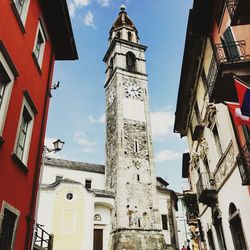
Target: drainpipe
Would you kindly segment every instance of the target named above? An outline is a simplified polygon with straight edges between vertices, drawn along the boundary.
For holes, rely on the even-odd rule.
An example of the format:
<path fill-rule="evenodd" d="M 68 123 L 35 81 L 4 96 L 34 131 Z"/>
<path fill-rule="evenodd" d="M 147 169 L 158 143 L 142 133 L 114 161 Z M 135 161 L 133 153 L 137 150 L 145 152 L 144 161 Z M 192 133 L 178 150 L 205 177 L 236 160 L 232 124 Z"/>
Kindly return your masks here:
<path fill-rule="evenodd" d="M 41 160 L 43 151 L 44 143 L 44 139 L 46 127 L 49 103 L 49 98 L 51 97 L 50 90 L 51 83 L 53 70 L 53 60 L 54 50 L 53 47 L 51 51 L 49 69 L 47 82 L 46 93 L 44 102 L 44 106 L 42 118 L 42 123 L 40 132 L 38 148 L 36 160 L 35 171 L 33 185 L 32 190 L 32 194 L 30 206 L 30 210 L 28 215 L 26 215 L 27 225 L 26 237 L 25 242 L 25 250 L 30 250 L 33 245 L 32 241 L 33 237 L 32 237 L 34 229 L 35 217 L 36 199 L 39 181 L 41 164 Z"/>

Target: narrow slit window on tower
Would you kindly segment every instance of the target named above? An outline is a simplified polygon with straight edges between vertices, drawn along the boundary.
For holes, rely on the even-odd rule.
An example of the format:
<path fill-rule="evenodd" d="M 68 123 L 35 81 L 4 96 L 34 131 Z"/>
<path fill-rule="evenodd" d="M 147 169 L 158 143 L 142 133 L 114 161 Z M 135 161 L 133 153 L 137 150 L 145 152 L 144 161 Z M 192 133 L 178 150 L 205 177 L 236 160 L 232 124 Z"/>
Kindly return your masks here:
<path fill-rule="evenodd" d="M 113 56 L 110 60 L 110 65 L 109 63 L 110 71 L 110 76 L 113 72 L 114 66 L 114 59 Z"/>
<path fill-rule="evenodd" d="M 139 219 L 138 217 L 138 227 L 141 227 L 140 217 Z"/>
<path fill-rule="evenodd" d="M 138 183 L 140 180 L 140 176 L 141 175 L 137 174 L 137 179 Z"/>
<path fill-rule="evenodd" d="M 132 34 L 129 30 L 128 35 L 128 41 L 132 41 Z"/>
<path fill-rule="evenodd" d="M 119 30 L 116 34 L 116 37 L 119 38 L 121 37 L 121 34 Z"/>
<path fill-rule="evenodd" d="M 134 141 L 134 148 L 135 152 L 138 152 L 139 151 L 138 142 L 139 141 Z"/>

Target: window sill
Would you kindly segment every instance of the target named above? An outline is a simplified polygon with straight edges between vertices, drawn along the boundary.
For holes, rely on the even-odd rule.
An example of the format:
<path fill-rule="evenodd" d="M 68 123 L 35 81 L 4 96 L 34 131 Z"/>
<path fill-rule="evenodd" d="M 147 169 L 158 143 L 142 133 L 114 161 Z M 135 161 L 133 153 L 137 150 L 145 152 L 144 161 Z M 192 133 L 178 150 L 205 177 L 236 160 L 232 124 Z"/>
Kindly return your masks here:
<path fill-rule="evenodd" d="M 11 155 L 12 158 L 20 168 L 20 169 L 26 173 L 28 173 L 28 169 L 26 165 L 21 161 L 17 155 L 13 152 Z"/>
<path fill-rule="evenodd" d="M 14 13 L 16 17 L 18 23 L 20 27 L 22 32 L 25 34 L 26 32 L 23 22 L 21 19 L 21 18 L 16 7 L 15 2 L 14 4 L 13 0 L 11 0 L 11 6 Z"/>
<path fill-rule="evenodd" d="M 0 137 L 0 146 L 5 142 L 3 138 L 2 137 L 1 135 Z"/>
<path fill-rule="evenodd" d="M 42 73 L 41 66 L 40 66 L 34 53 L 33 51 L 32 53 L 32 57 L 33 59 L 37 69 L 40 75 L 42 75 Z"/>

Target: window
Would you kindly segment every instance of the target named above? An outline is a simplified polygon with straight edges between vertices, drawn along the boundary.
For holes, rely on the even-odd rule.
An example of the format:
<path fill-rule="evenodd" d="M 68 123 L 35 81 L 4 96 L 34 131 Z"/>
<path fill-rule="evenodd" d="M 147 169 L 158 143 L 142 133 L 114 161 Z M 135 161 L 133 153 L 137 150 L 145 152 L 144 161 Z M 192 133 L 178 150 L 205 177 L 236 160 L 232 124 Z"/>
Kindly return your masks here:
<path fill-rule="evenodd" d="M 137 179 L 138 183 L 140 180 L 140 176 L 141 175 L 137 174 Z"/>
<path fill-rule="evenodd" d="M 18 74 L 10 58 L 6 49 L 0 41 L 0 145 L 2 141 L 3 143 L 3 137 L 2 139 L 6 115 L 7 115 L 8 108 L 11 94 L 12 87 L 16 76 L 18 76 Z"/>
<path fill-rule="evenodd" d="M 134 143 L 134 151 L 137 153 L 139 150 L 138 143 L 139 142 L 135 140 Z"/>
<path fill-rule="evenodd" d="M 18 20 L 18 22 L 21 26 L 21 27 L 24 32 L 24 27 L 27 17 L 28 11 L 30 0 L 12 0 L 12 6 L 15 14 Z"/>
<path fill-rule="evenodd" d="M 116 34 L 116 37 L 119 38 L 122 36 L 119 34 L 121 34 L 119 30 Z"/>
<path fill-rule="evenodd" d="M 101 221 L 101 215 L 99 214 L 95 214 L 94 217 L 94 221 Z"/>
<path fill-rule="evenodd" d="M 223 227 L 222 226 L 222 222 L 221 213 L 217 210 L 216 209 L 214 213 L 213 211 L 213 222 L 216 232 L 217 238 L 219 245 L 219 249 L 221 250 L 225 250 L 227 249 L 225 240 L 224 235 Z"/>
<path fill-rule="evenodd" d="M 32 119 L 32 118 L 28 111 L 26 107 L 24 107 L 21 120 L 21 124 L 19 130 L 18 140 L 16 150 L 16 154 L 18 157 L 18 158 L 22 160 L 23 158 L 24 151 L 25 147 L 26 140 L 28 133 L 28 128 L 29 124 Z"/>
<path fill-rule="evenodd" d="M 126 55 L 126 61 L 127 69 L 130 71 L 135 71 L 136 62 L 136 58 L 134 54 L 132 52 L 128 52 Z"/>
<path fill-rule="evenodd" d="M 114 60 L 113 56 L 110 60 L 110 76 L 113 72 L 114 66 Z"/>
<path fill-rule="evenodd" d="M 207 91 L 208 87 L 208 81 L 206 77 L 206 75 L 204 69 L 203 67 L 202 74 L 201 74 L 203 86 L 205 91 Z"/>
<path fill-rule="evenodd" d="M 91 189 L 92 180 L 88 179 L 86 179 L 85 182 L 85 188 L 87 189 Z"/>
<path fill-rule="evenodd" d="M 27 91 L 25 91 L 24 94 L 23 104 L 22 106 L 18 129 L 17 132 L 16 140 L 13 157 L 21 167 L 27 167 L 26 165 L 28 161 L 28 158 L 31 140 L 35 114 L 37 114 L 37 111 Z"/>
<path fill-rule="evenodd" d="M 164 230 L 168 230 L 168 226 L 167 215 L 161 215 L 162 221 L 162 229 Z"/>
<path fill-rule="evenodd" d="M 2 105 L 3 99 L 3 98 L 5 90 L 6 85 L 0 78 L 0 110 Z"/>
<path fill-rule="evenodd" d="M 215 246 L 213 236 L 212 230 L 210 228 L 207 232 L 207 235 L 209 246 L 211 250 L 215 250 Z"/>
<path fill-rule="evenodd" d="M 128 41 L 132 41 L 132 33 L 130 32 L 128 32 Z"/>
<path fill-rule="evenodd" d="M 63 177 L 62 175 L 56 175 L 55 181 L 60 181 L 64 178 Z"/>
<path fill-rule="evenodd" d="M 221 41 L 223 45 L 225 56 L 228 62 L 239 61 L 240 59 L 239 53 L 233 36 L 232 32 L 230 27 L 228 27 L 221 38 Z"/>
<path fill-rule="evenodd" d="M 222 147 L 220 140 L 220 138 L 218 132 L 217 126 L 215 123 L 213 130 L 212 130 L 214 137 L 216 147 L 219 157 L 221 156 L 223 152 Z"/>
<path fill-rule="evenodd" d="M 42 23 L 43 22 L 39 21 L 38 26 L 37 33 L 34 46 L 33 52 L 33 56 L 40 69 L 41 69 L 43 56 L 45 47 L 45 44 L 46 38 Z"/>
<path fill-rule="evenodd" d="M 72 200 L 73 198 L 73 194 L 72 193 L 68 193 L 67 192 L 66 197 L 68 200 Z"/>
<path fill-rule="evenodd" d="M 0 226 L 1 230 L 0 235 L 0 242 L 1 250 L 10 250 L 14 249 L 14 245 L 15 235 L 17 224 L 20 213 L 20 212 L 5 202 L 3 202 L 2 213 L 0 214 L 0 218 L 1 216 L 3 218 Z"/>
<path fill-rule="evenodd" d="M 229 210 L 229 221 L 231 233 L 233 240 L 233 244 L 234 242 L 235 249 L 247 249 L 247 244 L 245 239 L 245 235 L 242 224 L 239 211 L 236 207 L 234 203 L 230 203 Z"/>

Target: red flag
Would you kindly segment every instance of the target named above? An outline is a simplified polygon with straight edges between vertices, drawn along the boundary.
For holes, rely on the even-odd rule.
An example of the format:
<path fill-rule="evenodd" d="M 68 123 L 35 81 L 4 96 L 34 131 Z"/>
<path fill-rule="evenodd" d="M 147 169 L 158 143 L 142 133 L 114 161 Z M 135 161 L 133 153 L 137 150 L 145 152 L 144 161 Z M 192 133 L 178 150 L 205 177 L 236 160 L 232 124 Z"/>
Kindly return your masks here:
<path fill-rule="evenodd" d="M 237 92 L 239 104 L 240 105 L 241 113 L 245 116 L 246 116 L 250 117 L 250 88 L 245 84 L 241 81 L 235 78 L 234 77 L 234 82 Z"/>
<path fill-rule="evenodd" d="M 229 102 L 224 102 L 226 103 L 231 114 L 233 118 L 235 125 L 239 126 L 243 125 L 247 125 L 250 129 L 250 118 L 247 116 L 242 115 L 239 103 Z"/>

